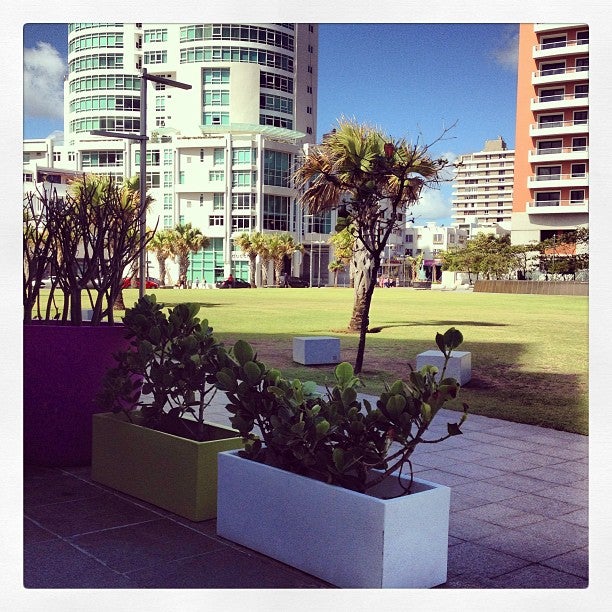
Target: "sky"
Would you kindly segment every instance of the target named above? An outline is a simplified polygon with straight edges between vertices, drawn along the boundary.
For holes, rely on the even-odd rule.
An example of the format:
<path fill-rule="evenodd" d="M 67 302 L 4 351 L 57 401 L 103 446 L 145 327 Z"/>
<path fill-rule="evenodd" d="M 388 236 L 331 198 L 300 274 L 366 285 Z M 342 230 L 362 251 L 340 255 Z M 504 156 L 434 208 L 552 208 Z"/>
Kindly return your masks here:
<path fill-rule="evenodd" d="M 502 136 L 511 149 L 514 145 L 514 123 L 516 103 L 516 63 L 518 40 L 518 24 L 502 24 L 321 23 L 319 29 L 319 66 L 317 132 L 319 138 L 335 126 L 342 116 L 378 127 L 391 136 L 429 144 L 444 135 L 432 148 L 432 152 L 453 161 L 459 154 L 482 150 L 485 140 Z M 26 23 L 24 29 L 24 138 L 41 138 L 63 130 L 63 82 L 67 69 L 67 25 L 59 23 Z M 449 183 L 425 193 L 420 204 L 414 210 L 417 225 L 432 220 L 449 225 L 452 187 Z"/>

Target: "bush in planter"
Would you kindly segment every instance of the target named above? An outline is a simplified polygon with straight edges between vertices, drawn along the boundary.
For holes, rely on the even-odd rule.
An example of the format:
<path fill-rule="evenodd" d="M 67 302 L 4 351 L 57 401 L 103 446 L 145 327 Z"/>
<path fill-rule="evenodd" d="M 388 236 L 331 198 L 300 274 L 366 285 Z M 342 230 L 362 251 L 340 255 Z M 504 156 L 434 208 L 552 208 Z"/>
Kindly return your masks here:
<path fill-rule="evenodd" d="M 430 366 L 411 372 L 408 381 L 397 381 L 383 392 L 373 407 L 368 400 L 358 398 L 356 389 L 360 383 L 349 363 L 340 363 L 335 370 L 335 383 L 325 396 L 317 394 L 315 383 L 285 380 L 278 370 L 270 369 L 258 360 L 252 347 L 244 341 L 237 342 L 230 353 L 221 352 L 220 369 L 217 375 L 217 386 L 226 392 L 230 401 L 227 408 L 232 415 L 231 422 L 245 440 L 244 455 L 251 459 L 363 493 L 376 485 L 407 464 L 411 469 L 410 456 L 418 444 L 440 442 L 452 436 L 461 434 L 460 426 L 467 416 L 467 404 L 459 422 L 447 424 L 447 434 L 435 439 L 425 439 L 425 435 L 434 417 L 447 401 L 456 398 L 460 386 L 455 379 L 443 377 L 451 352 L 463 342 L 463 336 L 453 327 L 443 334 L 436 334 L 436 342 L 445 359 L 440 382 L 436 381 L 437 368 Z M 403 486 L 405 494 L 411 489 Z"/>
<path fill-rule="evenodd" d="M 127 309 L 123 320 L 131 347 L 116 354 L 118 365 L 107 372 L 103 389 L 98 398 L 100 405 L 112 408 L 114 412 L 122 412 L 131 420 L 131 412 L 138 408 L 139 424 L 199 441 L 205 440 L 211 434 L 204 421 L 205 410 L 217 391 L 215 384 L 222 348 L 213 336 L 207 320 L 201 320 L 196 316 L 199 310 L 198 304 L 178 304 L 166 314 L 154 295 L 142 297 L 132 308 Z M 187 414 L 193 418 L 184 419 Z"/>

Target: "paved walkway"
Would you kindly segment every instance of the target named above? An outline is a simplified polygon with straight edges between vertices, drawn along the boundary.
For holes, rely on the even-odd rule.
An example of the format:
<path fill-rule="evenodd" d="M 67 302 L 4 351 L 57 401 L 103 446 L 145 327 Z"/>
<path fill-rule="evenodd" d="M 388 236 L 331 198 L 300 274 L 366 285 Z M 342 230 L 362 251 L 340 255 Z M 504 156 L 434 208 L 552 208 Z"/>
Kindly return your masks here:
<path fill-rule="evenodd" d="M 463 426 L 464 434 L 435 445 L 421 445 L 412 457 L 417 476 L 452 487 L 447 581 L 440 589 L 582 589 L 588 586 L 588 479 L 588 437 L 472 415 Z M 334 587 L 320 580 L 216 536 L 214 520 L 195 523 L 90 481 L 90 467 L 58 469 L 26 467 L 24 485 L 24 526 L 25 532 L 24 583 L 27 588 L 198 588 L 313 589 Z M 442 411 L 435 420 L 433 433 L 445 431 L 447 420 L 457 420 L 457 413 Z M 228 423 L 227 414 L 221 406 L 209 407 L 210 421 Z"/>

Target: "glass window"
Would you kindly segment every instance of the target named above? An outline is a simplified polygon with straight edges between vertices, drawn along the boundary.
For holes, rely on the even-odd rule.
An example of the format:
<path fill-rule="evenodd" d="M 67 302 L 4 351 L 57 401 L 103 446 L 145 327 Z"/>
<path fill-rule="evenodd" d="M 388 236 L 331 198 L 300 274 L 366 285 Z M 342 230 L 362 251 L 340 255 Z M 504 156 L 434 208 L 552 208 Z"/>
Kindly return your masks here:
<path fill-rule="evenodd" d="M 223 210 L 224 208 L 224 193 L 214 193 L 213 196 L 213 210 Z"/>

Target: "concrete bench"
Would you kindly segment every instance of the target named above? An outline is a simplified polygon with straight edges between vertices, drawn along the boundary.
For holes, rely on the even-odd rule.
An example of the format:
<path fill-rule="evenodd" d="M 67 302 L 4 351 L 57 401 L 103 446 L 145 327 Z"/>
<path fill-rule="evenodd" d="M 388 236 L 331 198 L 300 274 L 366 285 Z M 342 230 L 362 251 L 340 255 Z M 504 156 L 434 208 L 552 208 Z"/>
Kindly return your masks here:
<path fill-rule="evenodd" d="M 340 338 L 317 336 L 315 337 L 293 337 L 293 361 L 306 365 L 336 364 L 340 362 Z"/>
<path fill-rule="evenodd" d="M 454 378 L 462 385 L 466 384 L 471 378 L 471 353 L 463 351 L 453 351 L 446 367 L 445 378 Z M 417 355 L 417 359 L 416 366 L 418 370 L 427 365 L 431 365 L 437 367 L 439 371 L 436 377 L 438 381 L 444 365 L 444 356 L 439 350 L 429 350 Z"/>

